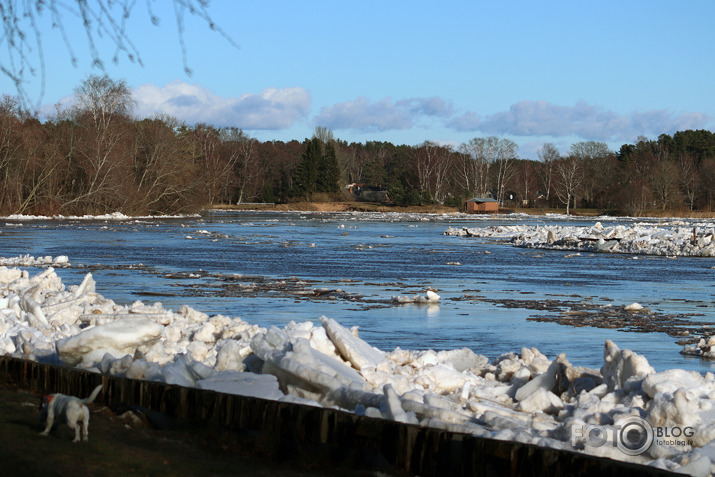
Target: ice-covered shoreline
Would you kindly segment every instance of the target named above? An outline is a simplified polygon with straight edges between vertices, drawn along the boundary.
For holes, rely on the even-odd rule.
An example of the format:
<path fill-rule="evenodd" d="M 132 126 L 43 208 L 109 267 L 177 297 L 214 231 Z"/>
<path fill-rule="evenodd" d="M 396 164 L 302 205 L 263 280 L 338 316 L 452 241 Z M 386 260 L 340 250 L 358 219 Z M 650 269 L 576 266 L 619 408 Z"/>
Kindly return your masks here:
<path fill-rule="evenodd" d="M 163 308 L 162 303 L 119 305 L 97 294 L 91 273 L 78 285 L 65 286 L 52 267 L 34 275 L 23 269 L 0 267 L 0 353 L 87 369 L 99 373 L 143 379 L 232 393 L 343 409 L 358 414 L 566 450 L 573 450 L 705 476 L 715 469 L 715 412 L 711 404 L 715 394 L 715 375 L 674 369 L 656 373 L 645 358 L 606 341 L 603 363 L 600 370 L 572 366 L 564 354 L 550 358 L 529 347 L 491 359 L 467 349 L 443 351 L 378 350 L 359 338 L 356 328 L 349 331 L 332 318 L 322 317 L 320 326 L 306 321 L 268 329 L 222 315 L 210 316 L 184 305 L 177 312 Z M 679 430 L 682 438 L 656 442 L 642 455 L 629 455 L 610 443 L 595 446 L 588 433 L 596 428 L 616 440 L 624 418 L 644 419 L 655 429 Z"/>
<path fill-rule="evenodd" d="M 715 224 L 703 222 L 695 222 L 691 224 L 676 221 L 672 226 L 659 226 L 636 224 L 630 226 L 620 225 L 605 227 L 598 221 L 592 226 L 571 226 L 549 225 L 543 226 L 511 225 L 484 227 L 476 227 L 448 228 L 443 234 L 452 236 L 490 238 L 508 240 L 515 246 L 529 248 L 641 255 L 711 257 L 715 257 Z"/>
<path fill-rule="evenodd" d="M 0 219 L 15 221 L 33 221 L 56 220 L 69 220 L 90 221 L 99 220 L 126 221 L 142 219 L 172 219 L 192 217 L 199 217 L 199 214 L 177 215 L 165 215 L 129 216 L 121 212 L 112 212 L 114 213 L 95 215 L 69 216 L 59 215 L 48 216 L 36 215 L 14 214 L 7 216 L 0 217 Z"/>

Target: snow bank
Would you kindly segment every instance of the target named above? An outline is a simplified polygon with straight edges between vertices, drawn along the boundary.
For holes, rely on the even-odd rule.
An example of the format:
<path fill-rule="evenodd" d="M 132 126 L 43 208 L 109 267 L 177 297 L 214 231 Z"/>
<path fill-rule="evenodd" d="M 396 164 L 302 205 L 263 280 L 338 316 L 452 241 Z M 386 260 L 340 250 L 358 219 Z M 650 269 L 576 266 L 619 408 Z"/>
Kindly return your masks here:
<path fill-rule="evenodd" d="M 149 219 L 162 218 L 160 219 L 175 218 L 199 217 L 199 214 L 177 215 L 158 215 L 136 216 L 129 216 L 119 211 L 111 213 L 97 215 L 65 216 L 60 214 L 51 216 L 16 214 L 3 217 L 1 217 L 7 220 L 29 221 L 38 220 L 36 221 L 47 220 L 83 220 L 87 221 L 100 220 L 107 220 L 122 221 L 140 219 Z"/>
<path fill-rule="evenodd" d="M 553 448 L 571 450 L 705 476 L 715 469 L 715 375 L 675 369 L 656 373 L 645 358 L 608 341 L 605 345 L 603 366 L 598 370 L 572 366 L 563 353 L 551 360 L 533 347 L 505 354 L 491 360 L 468 349 L 442 351 L 378 350 L 360 338 L 356 329 L 348 330 L 333 319 L 322 317 L 319 325 L 307 322 L 266 329 L 223 315 L 210 316 L 184 305 L 176 312 L 162 308 L 161 303 L 120 305 L 97 294 L 90 274 L 78 285 L 66 287 L 51 267 L 32 277 L 25 269 L 0 267 L 0 354 L 79 367 L 107 375 L 124 376 L 276 400 L 339 408 L 362 415 Z M 619 437 L 634 420 L 650 432 L 648 445 L 634 452 L 630 440 Z M 607 437 L 606 442 L 593 439 L 593 429 Z M 662 439 L 663 432 L 677 433 L 678 439 Z"/>
<path fill-rule="evenodd" d="M 669 256 L 690 256 L 715 257 L 715 227 L 711 224 L 692 224 L 688 225 L 683 222 L 677 222 L 669 226 L 656 226 L 637 224 L 630 226 L 620 225 L 605 227 L 598 221 L 594 226 L 561 226 L 557 225 L 539 226 L 516 225 L 475 228 L 448 228 L 443 234 L 466 237 L 498 238 L 511 241 L 513 245 L 521 247 L 562 250 L 572 250 L 596 252 Z"/>

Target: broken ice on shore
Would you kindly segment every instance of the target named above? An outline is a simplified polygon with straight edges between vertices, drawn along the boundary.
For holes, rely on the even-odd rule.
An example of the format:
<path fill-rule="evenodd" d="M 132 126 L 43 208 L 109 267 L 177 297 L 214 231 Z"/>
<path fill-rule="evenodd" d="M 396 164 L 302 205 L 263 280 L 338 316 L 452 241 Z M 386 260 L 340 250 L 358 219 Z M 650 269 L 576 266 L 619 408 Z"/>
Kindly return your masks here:
<path fill-rule="evenodd" d="M 65 266 L 69 266 L 69 260 L 67 256 L 63 256 L 53 257 L 49 256 L 41 257 L 33 257 L 29 255 L 22 256 L 8 258 L 0 257 L 0 266 L 12 266 L 16 267 L 19 266 L 24 267 L 47 266 L 60 267 Z"/>
<path fill-rule="evenodd" d="M 636 224 L 630 226 L 620 225 L 605 227 L 598 221 L 594 226 L 561 226 L 557 225 L 539 226 L 517 225 L 473 228 L 465 227 L 459 228 L 449 227 L 443 234 L 464 237 L 496 238 L 509 241 L 518 247 L 563 250 L 571 250 L 613 253 L 670 256 L 690 256 L 715 257 L 715 227 L 712 223 L 694 224 L 688 227 L 683 224 L 667 227 Z"/>
<path fill-rule="evenodd" d="M 122 221 L 142 219 L 165 218 L 176 218 L 199 217 L 199 214 L 179 215 L 158 215 L 136 216 L 129 216 L 119 212 L 113 212 L 113 213 L 94 215 L 70 216 L 59 215 L 47 216 L 36 215 L 14 214 L 7 216 L 1 218 L 14 221 L 28 221 L 51 220 L 71 220 L 94 221 L 100 220 L 113 221 Z"/>
<path fill-rule="evenodd" d="M 248 323 L 237 317 L 211 316 L 184 305 L 177 312 L 164 308 L 161 303 L 120 305 L 98 294 L 91 273 L 78 285 L 66 286 L 51 267 L 33 276 L 24 269 L 0 267 L 0 354 L 82 368 L 101 374 L 156 381 L 223 392 L 341 409 L 356 414 L 492 438 L 580 452 L 697 475 L 709 475 L 715 468 L 715 375 L 674 369 L 656 373 L 644 357 L 606 341 L 600 370 L 573 366 L 564 354 L 549 358 L 534 348 L 525 348 L 490 359 L 467 348 L 444 351 L 378 350 L 360 338 L 356 328 L 348 329 L 332 318 L 320 317 L 320 325 L 305 321 L 267 329 Z M 627 424 L 636 421 L 649 439 L 642 445 L 623 435 Z M 606 438 L 593 440 L 594 429 Z M 678 438 L 663 439 L 661 429 L 673 436 Z"/>

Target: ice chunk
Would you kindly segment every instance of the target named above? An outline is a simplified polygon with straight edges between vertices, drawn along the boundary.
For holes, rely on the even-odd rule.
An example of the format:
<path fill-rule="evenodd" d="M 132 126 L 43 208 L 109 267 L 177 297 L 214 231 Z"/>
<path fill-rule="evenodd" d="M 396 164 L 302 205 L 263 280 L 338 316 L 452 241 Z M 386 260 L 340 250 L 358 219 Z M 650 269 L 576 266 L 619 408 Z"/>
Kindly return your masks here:
<path fill-rule="evenodd" d="M 554 360 L 545 372 L 530 381 L 516 391 L 515 398 L 518 401 L 522 401 L 540 389 L 547 391 L 553 390 L 557 382 L 557 376 L 561 367 L 561 365 L 558 360 Z"/>
<path fill-rule="evenodd" d="M 298 338 L 293 346 L 289 343 L 287 334 L 277 329 L 272 328 L 268 332 L 254 336 L 250 345 L 255 354 L 269 365 L 266 369 L 278 372 L 278 377 L 285 389 L 293 389 L 300 395 L 310 395 L 314 400 L 316 391 L 327 393 L 335 390 L 345 385 L 361 389 L 369 389 L 369 384 L 350 367 L 311 348 L 308 341 L 303 338 Z"/>
<path fill-rule="evenodd" d="M 519 404 L 519 409 L 523 411 L 530 412 L 540 411 L 550 414 L 556 414 L 565 407 L 560 398 L 550 391 L 549 391 L 542 387 L 540 387 L 521 400 Z"/>
<path fill-rule="evenodd" d="M 175 361 L 165 365 L 162 374 L 163 381 L 168 384 L 172 384 L 187 387 L 195 387 L 198 376 L 196 375 L 191 367 L 192 359 L 184 355 L 179 355 Z"/>
<path fill-rule="evenodd" d="M 216 369 L 220 371 L 226 371 L 230 370 L 235 371 L 243 371 L 245 368 L 244 359 L 250 351 L 250 347 L 241 344 L 235 340 L 225 340 L 218 348 L 216 362 Z"/>
<path fill-rule="evenodd" d="M 91 273 L 87 273 L 83 280 L 79 286 L 74 292 L 74 296 L 77 298 L 81 296 L 86 294 L 95 292 L 96 285 L 94 281 Z"/>
<path fill-rule="evenodd" d="M 201 389 L 207 389 L 230 394 L 273 400 L 278 400 L 286 396 L 280 391 L 278 380 L 275 376 L 232 371 L 223 371 L 209 378 L 196 381 L 196 386 Z"/>
<path fill-rule="evenodd" d="M 438 294 L 431 290 L 427 290 L 426 293 L 426 297 L 428 302 L 436 302 L 440 300 L 442 298 Z"/>
<path fill-rule="evenodd" d="M 439 363 L 452 365 L 457 371 L 463 372 L 467 370 L 479 370 L 488 365 L 489 361 L 487 357 L 482 355 L 478 355 L 468 348 L 440 351 L 437 355 L 437 359 Z"/>
<path fill-rule="evenodd" d="M 646 376 L 642 384 L 642 389 L 650 398 L 654 398 L 657 393 L 674 393 L 678 388 L 694 389 L 706 383 L 701 374 L 695 371 L 689 371 L 677 369 L 671 369 Z"/>
<path fill-rule="evenodd" d="M 386 384 L 383 389 L 385 400 L 385 413 L 386 417 L 397 422 L 409 423 L 409 419 L 402 407 L 401 401 L 395 390 L 390 384 Z"/>
<path fill-rule="evenodd" d="M 327 334 L 340 353 L 342 357 L 351 363 L 355 368 L 359 370 L 365 367 L 376 367 L 387 360 L 383 352 L 371 346 L 361 339 L 355 336 L 333 319 L 323 316 L 321 322 Z"/>
<path fill-rule="evenodd" d="M 196 310 L 186 305 L 182 305 L 179 310 L 179 315 L 185 317 L 189 322 L 194 323 L 202 323 L 208 320 L 208 315 L 202 312 Z"/>
<path fill-rule="evenodd" d="M 429 377 L 435 384 L 435 390 L 441 393 L 451 393 L 463 387 L 467 380 L 467 376 L 464 374 L 447 365 L 438 365 L 426 367 L 422 371 L 424 375 Z"/>
<path fill-rule="evenodd" d="M 624 307 L 625 311 L 640 311 L 644 309 L 644 308 L 641 304 L 637 303 L 633 303 Z"/>
<path fill-rule="evenodd" d="M 25 294 L 22 295 L 20 302 L 20 306 L 22 310 L 28 313 L 28 320 L 34 327 L 47 327 L 49 324 L 40 306 L 36 300 L 32 298 L 32 294 L 29 289 Z"/>
<path fill-rule="evenodd" d="M 607 340 L 604 347 L 604 364 L 601 368 L 601 374 L 610 391 L 622 388 L 630 381 L 637 382 L 649 375 L 656 372 L 649 364 L 647 360 L 644 356 L 639 355 L 628 349 L 620 350 L 616 344 L 609 340 Z"/>
<path fill-rule="evenodd" d="M 57 350 L 60 360 L 70 365 L 75 365 L 81 362 L 86 354 L 99 350 L 106 349 L 117 350 L 120 354 L 119 358 L 125 354 L 134 354 L 137 348 L 146 347 L 154 343 L 161 337 L 163 326 L 143 317 L 128 318 L 88 329 L 74 336 L 57 341 Z"/>

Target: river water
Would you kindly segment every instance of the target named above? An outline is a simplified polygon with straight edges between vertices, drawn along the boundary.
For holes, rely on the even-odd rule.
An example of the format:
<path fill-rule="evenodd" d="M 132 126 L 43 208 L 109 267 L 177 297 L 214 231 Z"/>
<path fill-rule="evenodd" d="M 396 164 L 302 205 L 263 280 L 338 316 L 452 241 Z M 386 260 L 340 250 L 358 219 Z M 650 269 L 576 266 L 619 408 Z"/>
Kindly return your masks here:
<path fill-rule="evenodd" d="M 638 302 L 654 312 L 706 323 L 715 322 L 715 259 L 631 256 L 520 249 L 500 241 L 442 235 L 448 227 L 562 223 L 591 226 L 597 219 L 571 219 L 561 216 L 536 217 L 353 213 L 245 212 L 216 211 L 189 218 L 110 220 L 0 220 L 0 257 L 68 255 L 72 268 L 57 270 L 67 286 L 79 283 L 88 270 L 94 274 L 98 292 L 118 303 L 159 301 L 174 311 L 184 303 L 207 313 L 237 317 L 262 326 L 284 326 L 291 321 L 317 321 L 322 314 L 334 318 L 347 327 L 358 326 L 361 337 L 380 349 L 449 349 L 467 347 L 490 358 L 525 347 L 535 347 L 551 358 L 562 351 L 573 364 L 598 368 L 602 363 L 602 346 L 607 339 L 646 356 L 657 371 L 674 367 L 715 372 L 715 363 L 681 355 L 677 339 L 664 333 L 643 333 L 533 321 L 529 317 L 553 317 L 577 303 L 618 307 Z M 423 295 L 428 288 L 442 296 L 438 305 L 398 304 L 392 297 Z M 633 223 L 628 219 L 598 219 L 604 225 Z M 548 301 L 552 306 L 539 310 Z"/>

